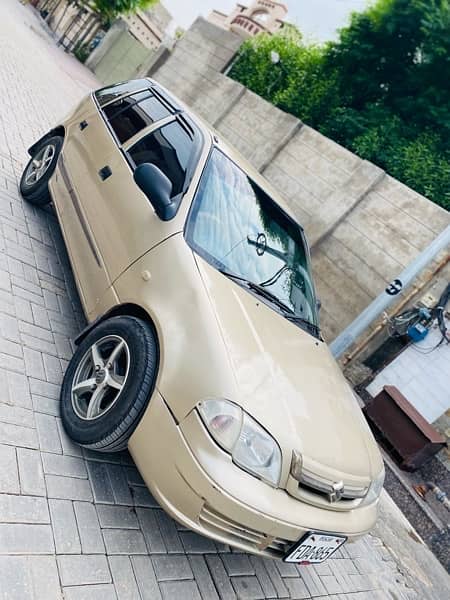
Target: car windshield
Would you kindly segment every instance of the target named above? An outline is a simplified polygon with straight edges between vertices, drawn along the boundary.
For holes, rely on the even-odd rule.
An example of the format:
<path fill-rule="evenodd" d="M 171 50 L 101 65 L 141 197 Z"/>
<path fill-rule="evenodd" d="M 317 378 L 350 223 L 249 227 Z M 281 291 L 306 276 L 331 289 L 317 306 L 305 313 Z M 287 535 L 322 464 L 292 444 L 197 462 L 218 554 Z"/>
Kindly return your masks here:
<path fill-rule="evenodd" d="M 301 228 L 259 187 L 233 162 L 220 151 L 214 148 L 202 177 L 193 205 L 187 229 L 187 239 L 193 249 L 212 265 L 228 274 L 234 276 L 239 284 L 239 278 L 257 285 L 260 291 L 267 291 L 266 297 L 273 296 L 288 309 L 289 313 L 314 325 L 318 325 L 315 293 L 310 268 L 309 254 Z"/>

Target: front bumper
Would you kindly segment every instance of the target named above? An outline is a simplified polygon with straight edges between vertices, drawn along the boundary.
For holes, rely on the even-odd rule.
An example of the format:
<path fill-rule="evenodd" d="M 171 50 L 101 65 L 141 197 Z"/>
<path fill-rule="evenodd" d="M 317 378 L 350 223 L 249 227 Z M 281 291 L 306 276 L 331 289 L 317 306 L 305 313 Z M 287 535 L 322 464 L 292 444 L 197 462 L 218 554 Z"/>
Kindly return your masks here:
<path fill-rule="evenodd" d="M 375 524 L 377 513 L 376 504 L 346 512 L 326 510 L 300 502 L 281 489 L 274 489 L 243 471 L 233 464 L 229 456 L 213 442 L 195 411 L 189 414 L 181 424 L 177 425 L 161 395 L 156 390 L 147 410 L 129 442 L 129 449 L 148 487 L 161 506 L 174 518 L 183 525 L 199 533 L 248 552 L 278 557 L 282 557 L 294 543 L 310 530 L 346 535 L 351 541 L 368 532 Z"/>

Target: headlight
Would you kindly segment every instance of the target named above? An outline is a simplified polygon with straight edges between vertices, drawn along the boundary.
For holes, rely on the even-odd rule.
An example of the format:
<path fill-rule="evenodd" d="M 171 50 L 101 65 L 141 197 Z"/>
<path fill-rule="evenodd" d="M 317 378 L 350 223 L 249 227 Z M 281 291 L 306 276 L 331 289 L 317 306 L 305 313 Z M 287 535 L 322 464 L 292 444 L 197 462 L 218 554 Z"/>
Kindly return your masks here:
<path fill-rule="evenodd" d="M 279 482 L 281 471 L 281 451 L 274 439 L 252 418 L 238 406 L 226 400 L 212 399 L 198 403 L 198 409 L 202 419 L 210 434 L 217 443 L 232 456 L 234 462 L 242 469 L 276 487 Z"/>
<path fill-rule="evenodd" d="M 360 506 L 364 506 L 369 505 L 376 501 L 379 497 L 383 488 L 385 476 L 385 472 L 384 467 L 381 472 L 377 478 L 371 482 L 369 489 L 366 495 L 360 505 Z"/>

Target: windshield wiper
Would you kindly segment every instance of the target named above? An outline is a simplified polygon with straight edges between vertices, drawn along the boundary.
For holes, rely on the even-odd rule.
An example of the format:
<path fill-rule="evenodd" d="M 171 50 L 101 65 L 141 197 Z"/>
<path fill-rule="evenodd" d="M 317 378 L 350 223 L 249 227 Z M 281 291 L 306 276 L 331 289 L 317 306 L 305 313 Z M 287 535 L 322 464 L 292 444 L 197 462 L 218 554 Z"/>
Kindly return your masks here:
<path fill-rule="evenodd" d="M 290 315 L 285 315 L 286 319 L 290 320 L 290 321 L 304 325 L 308 330 L 313 335 L 318 338 L 320 338 L 320 330 L 319 326 L 306 319 L 303 317 L 294 314 Z"/>
<path fill-rule="evenodd" d="M 298 315 L 288 306 L 266 288 L 261 285 L 223 269 L 219 269 L 219 272 L 232 279 L 243 284 L 248 288 L 277 306 L 281 310 L 284 317 L 292 322 L 303 325 L 310 333 L 316 337 L 320 338 L 320 330 L 318 326 L 304 318 Z"/>
<path fill-rule="evenodd" d="M 232 279 L 242 283 L 251 290 L 273 303 L 285 313 L 294 316 L 294 313 L 290 307 L 289 307 L 283 302 L 275 295 L 264 287 L 254 282 L 240 276 L 234 274 L 224 269 L 219 269 L 220 272 L 226 276 Z"/>

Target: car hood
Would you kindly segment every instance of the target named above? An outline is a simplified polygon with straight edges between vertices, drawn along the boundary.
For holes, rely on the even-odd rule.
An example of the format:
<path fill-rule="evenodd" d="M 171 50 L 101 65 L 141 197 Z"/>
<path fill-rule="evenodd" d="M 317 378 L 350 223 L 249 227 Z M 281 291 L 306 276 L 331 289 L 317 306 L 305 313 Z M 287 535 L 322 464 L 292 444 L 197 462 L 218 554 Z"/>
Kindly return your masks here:
<path fill-rule="evenodd" d="M 349 476 L 369 480 L 380 472 L 382 464 L 376 444 L 353 394 L 326 344 L 320 341 L 285 319 L 260 299 L 226 277 L 200 258 L 196 257 L 200 272 L 209 295 L 230 359 L 236 382 L 237 398 L 229 398 L 237 403 L 271 433 L 281 446 L 285 460 L 290 462 L 292 450 L 300 451 L 307 469 L 327 475 Z"/>

